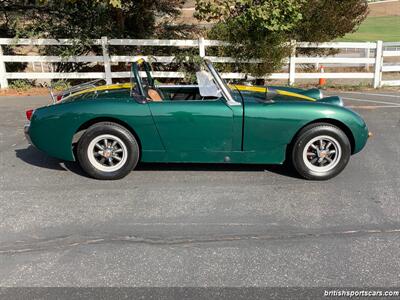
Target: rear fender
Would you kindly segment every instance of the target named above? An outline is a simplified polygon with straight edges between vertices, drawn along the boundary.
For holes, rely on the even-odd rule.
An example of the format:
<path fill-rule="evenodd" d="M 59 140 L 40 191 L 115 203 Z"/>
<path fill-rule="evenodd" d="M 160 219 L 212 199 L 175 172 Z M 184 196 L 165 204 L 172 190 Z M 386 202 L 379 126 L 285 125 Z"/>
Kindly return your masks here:
<path fill-rule="evenodd" d="M 75 134 L 81 130 L 84 125 L 89 123 L 93 120 L 107 120 L 114 119 L 120 121 L 117 123 L 127 124 L 134 130 L 141 142 L 143 150 L 150 150 L 163 151 L 164 149 L 149 110 L 148 105 L 144 104 L 139 104 L 134 101 L 115 101 L 98 100 L 94 101 L 80 101 L 53 105 L 37 109 L 31 121 L 31 126 L 29 132 L 33 144 L 39 149 L 51 156 L 68 161 L 75 161 L 72 146 Z"/>

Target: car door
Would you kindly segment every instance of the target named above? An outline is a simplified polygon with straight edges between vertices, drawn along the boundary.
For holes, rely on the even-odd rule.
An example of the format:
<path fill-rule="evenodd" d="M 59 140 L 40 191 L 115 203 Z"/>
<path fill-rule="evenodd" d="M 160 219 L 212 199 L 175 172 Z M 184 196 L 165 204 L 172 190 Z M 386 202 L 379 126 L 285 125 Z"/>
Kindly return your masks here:
<path fill-rule="evenodd" d="M 148 102 L 155 123 L 165 148 L 167 152 L 173 153 L 177 153 L 191 155 L 201 155 L 201 153 L 218 152 L 230 152 L 233 148 L 234 132 L 233 128 L 234 116 L 232 109 L 226 103 L 223 98 L 213 100 L 165 100 L 158 102 Z"/>

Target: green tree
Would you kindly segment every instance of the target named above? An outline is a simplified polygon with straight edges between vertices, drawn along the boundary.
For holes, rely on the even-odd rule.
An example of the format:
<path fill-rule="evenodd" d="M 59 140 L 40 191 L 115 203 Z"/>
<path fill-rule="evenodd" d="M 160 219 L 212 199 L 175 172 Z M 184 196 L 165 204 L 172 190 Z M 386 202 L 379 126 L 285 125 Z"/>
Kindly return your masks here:
<path fill-rule="evenodd" d="M 256 75 L 262 75 L 273 72 L 282 65 L 283 58 L 288 56 L 291 47 L 286 43 L 289 34 L 302 18 L 301 9 L 301 5 L 304 1 L 288 0 L 270 0 L 266 1 L 246 0 L 218 0 L 214 1 L 206 0 L 196 0 L 196 17 L 201 20 L 216 22 L 209 34 L 210 38 L 225 40 L 230 43 L 230 47 L 224 47 L 223 50 L 226 55 L 233 56 L 240 62 L 251 59 L 260 59 L 262 63 L 256 64 L 243 64 L 243 67 L 249 72 Z"/>
<path fill-rule="evenodd" d="M 364 21 L 368 13 L 368 2 L 364 0 L 309 0 L 303 4 L 302 11 L 303 19 L 292 32 L 291 37 L 299 41 L 318 42 L 328 42 L 338 38 L 342 37 L 348 33 L 356 31 L 361 23 Z"/>
<path fill-rule="evenodd" d="M 15 0 L 0 0 L 0 10 L 1 14 L 0 23 L 5 28 L 13 35 L 18 34 L 22 36 L 32 35 L 53 38 L 62 38 L 74 36 L 78 38 L 97 38 L 102 35 L 121 38 L 150 37 L 156 34 L 162 18 L 174 17 L 180 13 L 179 8 L 184 0 L 77 0 L 39 0 L 35 1 Z"/>
<path fill-rule="evenodd" d="M 71 38 L 77 39 L 74 45 L 69 47 L 46 47 L 40 49 L 41 53 L 48 55 L 59 55 L 64 56 L 92 54 L 101 54 L 101 48 L 90 45 L 89 40 L 106 36 L 110 38 L 146 38 L 171 36 L 171 31 L 166 22 L 180 13 L 179 9 L 184 0 L 0 0 L 0 32 L 3 37 L 14 37 Z M 57 70 L 83 68 L 86 64 L 72 64 L 60 63 Z M 132 48 L 126 49 L 127 53 L 132 54 Z M 120 48 L 118 50 L 120 54 L 125 50 Z"/>
<path fill-rule="evenodd" d="M 221 39 L 228 42 L 230 46 L 223 48 L 224 54 L 235 57 L 241 68 L 248 72 L 258 76 L 269 74 L 281 68 L 284 60 L 292 52 L 291 40 L 318 42 L 323 42 L 332 40 L 356 29 L 366 16 L 368 11 L 366 0 L 235 0 L 196 0 L 196 18 L 213 23 L 212 29 L 207 33 L 210 38 Z M 260 64 L 244 64 L 243 60 L 256 59 L 260 60 Z"/>

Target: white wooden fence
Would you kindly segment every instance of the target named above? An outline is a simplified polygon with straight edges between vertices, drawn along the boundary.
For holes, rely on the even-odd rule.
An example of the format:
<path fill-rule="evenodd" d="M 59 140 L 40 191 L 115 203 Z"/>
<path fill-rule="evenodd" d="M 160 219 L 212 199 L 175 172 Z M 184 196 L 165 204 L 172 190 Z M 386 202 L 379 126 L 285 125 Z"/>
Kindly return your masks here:
<path fill-rule="evenodd" d="M 200 56 L 208 58 L 213 62 L 226 63 L 234 63 L 235 59 L 224 57 L 206 56 L 207 47 L 216 47 L 224 45 L 222 41 L 200 39 L 196 40 L 119 39 L 104 38 L 92 40 L 93 45 L 102 46 L 102 56 L 87 56 L 65 57 L 51 56 L 3 55 L 2 45 L 11 45 L 54 46 L 65 47 L 77 42 L 71 39 L 18 39 L 0 38 L 0 85 L 2 89 L 7 88 L 9 79 L 105 79 L 107 83 L 112 83 L 113 79 L 130 78 L 130 72 L 112 72 L 111 67 L 113 63 L 124 62 L 131 62 L 144 56 L 125 56 L 109 55 L 108 46 L 156 46 L 184 48 L 198 48 Z M 286 72 L 272 74 L 267 78 L 288 80 L 289 85 L 293 85 L 297 79 L 316 79 L 320 78 L 333 79 L 370 79 L 376 89 L 384 85 L 400 86 L 400 80 L 383 81 L 382 72 L 400 72 L 400 64 L 384 65 L 384 57 L 400 57 L 400 51 L 396 48 L 393 52 L 390 47 L 399 47 L 400 43 L 385 43 L 378 41 L 376 42 L 354 43 L 326 43 L 318 44 L 293 42 L 294 48 L 293 54 L 287 60 L 288 67 Z M 6 66 L 7 62 L 33 62 L 48 63 L 67 62 L 74 63 L 78 62 L 99 63 L 104 65 L 104 72 L 75 72 L 71 73 L 49 72 L 6 72 Z M 361 72 L 324 73 L 316 72 L 312 73 L 296 72 L 297 64 L 338 64 L 342 66 L 358 64 L 367 66 L 374 65 L 373 71 Z M 336 56 L 320 57 L 300 57 L 295 55 L 298 48 L 364 49 L 366 57 L 340 57 Z M 159 72 L 155 71 L 152 75 L 156 78 L 182 78 L 184 74 L 177 72 Z M 222 73 L 223 77 L 229 79 L 246 79 L 246 73 Z M 171 63 L 175 57 L 172 56 L 151 56 L 159 63 Z M 370 58 L 371 52 L 375 54 Z M 256 63 L 255 60 L 248 63 Z"/>

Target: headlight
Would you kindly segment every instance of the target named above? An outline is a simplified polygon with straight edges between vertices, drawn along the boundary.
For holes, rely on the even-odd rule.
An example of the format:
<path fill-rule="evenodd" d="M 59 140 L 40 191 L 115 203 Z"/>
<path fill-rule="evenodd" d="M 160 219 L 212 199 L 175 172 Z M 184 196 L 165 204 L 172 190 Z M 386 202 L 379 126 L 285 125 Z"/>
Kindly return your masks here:
<path fill-rule="evenodd" d="M 319 99 L 322 99 L 324 96 L 322 90 L 319 90 Z"/>

